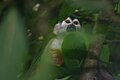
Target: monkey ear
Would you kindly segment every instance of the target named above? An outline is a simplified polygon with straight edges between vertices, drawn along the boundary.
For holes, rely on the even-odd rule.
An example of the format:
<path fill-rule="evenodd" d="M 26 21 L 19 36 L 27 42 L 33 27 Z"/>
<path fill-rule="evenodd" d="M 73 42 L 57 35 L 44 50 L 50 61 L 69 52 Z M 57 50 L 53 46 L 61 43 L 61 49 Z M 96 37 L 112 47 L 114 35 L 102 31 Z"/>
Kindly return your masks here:
<path fill-rule="evenodd" d="M 53 32 L 56 36 L 57 35 L 59 31 L 59 29 L 60 23 L 58 22 L 55 26 Z"/>

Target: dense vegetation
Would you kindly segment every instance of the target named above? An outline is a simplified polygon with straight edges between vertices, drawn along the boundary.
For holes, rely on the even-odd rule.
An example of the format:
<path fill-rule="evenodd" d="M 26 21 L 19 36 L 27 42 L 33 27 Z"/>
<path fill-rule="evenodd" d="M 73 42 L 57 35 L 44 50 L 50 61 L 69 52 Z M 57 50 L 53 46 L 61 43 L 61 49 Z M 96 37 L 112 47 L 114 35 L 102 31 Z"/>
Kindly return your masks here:
<path fill-rule="evenodd" d="M 91 34 L 94 28 L 95 27 L 96 27 L 94 31 L 101 34 L 105 35 L 105 44 L 107 43 L 109 47 L 110 51 L 110 60 L 108 64 L 108 70 L 115 76 L 116 80 L 120 80 L 120 28 L 120 0 L 1 0 L 0 3 L 0 80 L 20 80 L 24 79 L 27 80 L 29 76 L 33 75 L 36 70 L 36 64 L 43 51 L 44 48 L 48 41 L 54 36 L 53 31 L 54 26 L 58 21 L 62 21 L 64 19 L 68 16 L 72 14 L 75 10 L 79 10 L 79 15 L 81 23 L 84 28 L 86 33 Z M 36 4 L 39 4 L 38 10 L 35 9 Z M 32 80 L 42 80 L 40 79 L 36 79 L 36 78 Z"/>

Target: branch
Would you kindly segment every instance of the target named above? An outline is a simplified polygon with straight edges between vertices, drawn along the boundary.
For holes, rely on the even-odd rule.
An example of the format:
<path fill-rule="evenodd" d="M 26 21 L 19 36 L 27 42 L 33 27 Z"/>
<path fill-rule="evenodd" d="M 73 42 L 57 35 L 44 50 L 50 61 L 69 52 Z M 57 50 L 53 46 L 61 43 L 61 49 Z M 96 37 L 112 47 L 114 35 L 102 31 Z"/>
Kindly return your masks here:
<path fill-rule="evenodd" d="M 98 77 L 101 79 L 99 80 L 113 80 L 112 76 L 106 71 L 102 69 L 98 63 L 99 63 L 98 59 L 99 59 L 100 52 L 105 38 L 105 36 L 100 34 L 98 35 L 96 35 L 94 36 L 89 48 L 89 53 L 88 51 L 87 57 L 84 64 L 83 68 L 83 72 L 80 78 L 80 80 L 98 80 Z M 100 74 L 98 74 L 99 72 Z M 101 76 L 97 76 L 99 75 Z M 98 68 L 99 67 L 101 68 Z M 101 70 L 98 70 L 99 69 Z M 105 75 L 102 75 L 103 74 Z"/>

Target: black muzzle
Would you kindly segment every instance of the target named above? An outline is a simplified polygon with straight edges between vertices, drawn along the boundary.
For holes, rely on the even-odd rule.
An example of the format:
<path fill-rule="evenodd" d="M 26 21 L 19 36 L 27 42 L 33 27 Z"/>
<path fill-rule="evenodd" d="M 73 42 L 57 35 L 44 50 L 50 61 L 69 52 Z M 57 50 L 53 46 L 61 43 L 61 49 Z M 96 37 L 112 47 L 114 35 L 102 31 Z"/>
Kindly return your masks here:
<path fill-rule="evenodd" d="M 68 33 L 69 32 L 76 31 L 76 27 L 72 24 L 73 25 L 69 25 L 67 28 Z"/>

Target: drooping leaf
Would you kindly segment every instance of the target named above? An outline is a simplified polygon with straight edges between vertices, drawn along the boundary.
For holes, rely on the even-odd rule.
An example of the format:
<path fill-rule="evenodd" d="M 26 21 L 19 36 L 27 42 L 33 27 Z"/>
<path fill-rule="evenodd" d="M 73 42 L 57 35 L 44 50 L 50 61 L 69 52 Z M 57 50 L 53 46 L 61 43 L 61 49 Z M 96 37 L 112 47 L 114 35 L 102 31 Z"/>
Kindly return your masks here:
<path fill-rule="evenodd" d="M 10 8 L 8 11 L 8 12 L 3 21 L 0 27 L 0 80 L 19 80 L 21 77 L 25 69 L 23 68 L 25 68 L 25 64 L 27 61 L 27 46 L 24 30 L 24 25 L 23 21 L 20 16 L 17 10 L 15 9 L 17 8 Z"/>

